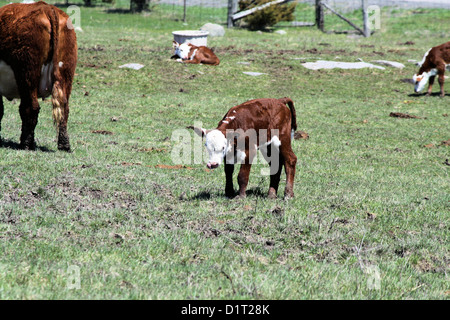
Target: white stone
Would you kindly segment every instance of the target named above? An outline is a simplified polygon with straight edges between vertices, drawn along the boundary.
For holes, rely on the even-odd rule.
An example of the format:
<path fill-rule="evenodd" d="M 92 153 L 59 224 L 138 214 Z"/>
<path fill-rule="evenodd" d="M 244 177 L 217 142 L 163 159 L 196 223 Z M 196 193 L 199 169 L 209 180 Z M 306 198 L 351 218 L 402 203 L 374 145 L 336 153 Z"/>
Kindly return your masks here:
<path fill-rule="evenodd" d="M 200 30 L 209 32 L 209 36 L 214 37 L 223 37 L 225 34 L 225 30 L 223 26 L 216 24 L 211 23 L 207 23 L 201 27 Z"/>

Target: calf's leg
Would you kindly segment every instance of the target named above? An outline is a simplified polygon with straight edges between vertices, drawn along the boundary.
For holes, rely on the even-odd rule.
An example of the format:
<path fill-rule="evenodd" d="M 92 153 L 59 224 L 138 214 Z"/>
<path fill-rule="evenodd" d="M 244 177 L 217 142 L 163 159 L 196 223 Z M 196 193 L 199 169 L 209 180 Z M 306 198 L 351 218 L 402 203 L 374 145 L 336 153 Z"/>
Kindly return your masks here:
<path fill-rule="evenodd" d="M 446 67 L 446 65 L 444 61 L 440 61 L 437 66 L 437 70 L 438 80 L 440 87 L 440 96 L 443 97 L 445 96 L 444 87 L 444 75 Z"/>
<path fill-rule="evenodd" d="M 428 88 L 427 95 L 431 95 L 432 90 L 432 86 L 433 86 L 435 80 L 435 76 L 431 76 L 429 79 L 429 84 Z"/>
<path fill-rule="evenodd" d="M 246 196 L 246 189 L 248 184 L 250 171 L 251 169 L 251 163 L 242 163 L 240 169 L 238 176 L 239 193 L 238 197 L 241 198 L 245 198 Z"/>
<path fill-rule="evenodd" d="M 235 194 L 234 191 L 233 182 L 232 177 L 233 179 L 234 165 L 235 164 L 227 164 L 225 159 L 224 163 L 226 164 L 224 165 L 226 180 L 225 193 L 226 197 L 231 198 L 233 198 Z"/>
<path fill-rule="evenodd" d="M 268 194 L 268 198 L 273 199 L 277 198 L 277 193 L 279 185 L 282 169 L 284 162 L 283 156 L 281 154 L 275 147 L 274 153 L 275 151 L 277 156 L 278 154 L 278 162 L 274 161 L 269 162 L 271 176 L 270 174 L 270 184 Z M 271 157 L 272 146 L 268 146 L 268 155 Z"/>
<path fill-rule="evenodd" d="M 239 193 L 238 198 L 242 198 L 246 197 L 246 189 L 248 184 L 251 167 L 252 164 L 257 151 L 256 147 L 255 149 L 245 150 L 246 156 L 244 161 L 241 165 L 240 170 L 238 176 Z"/>
<path fill-rule="evenodd" d="M 445 96 L 444 87 L 444 73 L 440 73 L 438 77 L 438 81 L 440 86 L 440 96 L 443 97 Z"/>

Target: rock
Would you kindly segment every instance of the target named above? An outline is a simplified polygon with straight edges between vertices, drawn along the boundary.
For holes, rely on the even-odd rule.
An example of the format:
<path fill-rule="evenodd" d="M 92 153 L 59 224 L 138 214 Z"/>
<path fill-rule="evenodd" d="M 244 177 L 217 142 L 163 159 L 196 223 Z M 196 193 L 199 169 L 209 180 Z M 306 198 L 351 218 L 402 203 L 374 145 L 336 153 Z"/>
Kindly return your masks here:
<path fill-rule="evenodd" d="M 209 32 L 209 36 L 214 37 L 223 37 L 225 34 L 225 30 L 223 26 L 216 24 L 211 23 L 207 23 L 201 27 L 200 30 Z"/>
<path fill-rule="evenodd" d="M 129 64 L 125 64 L 118 67 L 121 68 L 128 68 L 136 70 L 138 70 L 144 67 L 144 65 L 137 63 L 127 63 Z"/>
<path fill-rule="evenodd" d="M 283 30 L 278 30 L 274 32 L 281 35 L 283 35 L 287 34 L 287 32 Z"/>
<path fill-rule="evenodd" d="M 244 74 L 252 76 L 258 76 L 266 74 L 267 73 L 253 72 L 243 72 Z"/>
<path fill-rule="evenodd" d="M 405 67 L 405 65 L 401 63 L 393 61 L 381 60 L 376 60 L 371 62 L 381 65 L 388 66 L 401 69 Z"/>
<path fill-rule="evenodd" d="M 368 63 L 362 62 L 341 62 L 331 61 L 319 60 L 315 62 L 307 62 L 302 64 L 305 68 L 313 70 L 324 69 L 332 69 L 336 68 L 345 69 L 352 69 L 371 68 L 375 68 L 383 70 L 386 68 Z"/>

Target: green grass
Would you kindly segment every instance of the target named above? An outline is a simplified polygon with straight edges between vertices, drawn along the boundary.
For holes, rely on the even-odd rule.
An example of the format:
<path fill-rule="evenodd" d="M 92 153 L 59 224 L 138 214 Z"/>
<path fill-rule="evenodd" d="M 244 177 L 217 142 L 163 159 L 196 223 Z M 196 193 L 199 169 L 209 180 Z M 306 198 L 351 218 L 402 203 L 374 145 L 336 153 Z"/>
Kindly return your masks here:
<path fill-rule="evenodd" d="M 222 62 L 218 67 L 179 64 L 169 59 L 172 54 L 172 30 L 198 28 L 203 23 L 163 20 L 157 12 L 139 15 L 108 13 L 102 7 L 81 8 L 81 31 L 78 35 L 79 59 L 71 101 L 69 132 L 73 153 L 57 152 L 50 101 L 43 102 L 36 133 L 37 152 L 16 150 L 20 135 L 18 102 L 6 102 L 1 134 L 7 145 L 0 149 L 0 299 L 448 299 L 449 237 L 449 205 L 448 148 L 440 143 L 449 139 L 449 82 L 446 97 L 414 95 L 412 86 L 400 80 L 412 77 L 417 69 L 408 59 L 420 60 L 427 49 L 447 41 L 449 10 L 428 10 L 420 15 L 411 11 L 383 11 L 382 29 L 369 38 L 351 38 L 344 34 L 324 34 L 312 28 L 288 28 L 286 35 L 227 29 L 225 38 L 208 38 Z M 176 144 L 171 134 L 197 121 L 212 129 L 230 107 L 253 98 L 291 96 L 296 106 L 299 129 L 308 132 L 310 140 L 295 140 L 292 147 L 299 158 L 293 200 L 267 200 L 268 178 L 257 174 L 264 165 L 253 167 L 247 199 L 237 201 L 224 198 L 224 169 L 207 172 L 204 164 L 190 163 L 186 169 L 160 169 L 156 165 L 173 165 L 171 153 Z M 406 68 L 315 71 L 305 69 L 300 62 L 333 59 L 345 61 L 386 59 L 403 62 Z M 390 111 L 418 115 L 421 119 L 389 118 Z M 117 68 L 130 61 L 146 65 L 139 71 Z M 71 289 L 74 268 L 80 272 L 80 288 Z M 410 25 L 417 15 L 423 27 L 420 32 Z M 267 73 L 259 77 L 244 76 L 243 70 Z M 371 286 L 375 278 L 370 269 L 379 273 L 379 288 Z M 94 130 L 111 131 L 111 135 L 94 134 Z M 278 193 L 282 197 L 283 182 Z"/>

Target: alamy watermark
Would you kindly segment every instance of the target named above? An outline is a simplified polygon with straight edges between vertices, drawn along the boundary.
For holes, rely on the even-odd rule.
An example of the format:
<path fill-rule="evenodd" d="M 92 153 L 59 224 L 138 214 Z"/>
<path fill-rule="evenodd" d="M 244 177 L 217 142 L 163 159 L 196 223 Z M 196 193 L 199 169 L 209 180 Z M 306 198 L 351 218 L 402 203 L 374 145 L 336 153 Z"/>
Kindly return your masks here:
<path fill-rule="evenodd" d="M 381 29 L 381 16 L 380 11 L 381 13 L 380 7 L 376 5 L 371 5 L 367 7 L 368 22 L 368 26 L 370 30 L 377 30 Z"/>
<path fill-rule="evenodd" d="M 80 30 L 81 28 L 81 12 L 80 7 L 79 7 L 75 5 L 71 5 L 67 7 L 67 11 L 66 12 L 69 16 L 69 21 L 68 19 L 67 25 L 68 29 Z"/>
<path fill-rule="evenodd" d="M 367 286 L 369 290 L 380 290 L 381 288 L 381 277 L 379 267 L 374 265 L 370 265 L 365 267 L 365 272 L 368 276 L 367 282 Z"/>
<path fill-rule="evenodd" d="M 80 289 L 81 287 L 80 267 L 76 265 L 72 265 L 68 267 L 67 272 L 67 289 L 71 290 L 74 289 Z"/>

